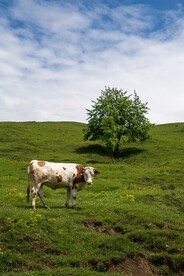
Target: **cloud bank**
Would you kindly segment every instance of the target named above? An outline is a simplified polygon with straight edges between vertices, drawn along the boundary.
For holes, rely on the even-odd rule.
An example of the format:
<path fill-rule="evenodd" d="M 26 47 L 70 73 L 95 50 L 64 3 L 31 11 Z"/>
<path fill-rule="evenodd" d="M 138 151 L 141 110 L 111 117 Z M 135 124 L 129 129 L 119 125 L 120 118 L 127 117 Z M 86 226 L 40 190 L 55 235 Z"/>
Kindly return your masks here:
<path fill-rule="evenodd" d="M 5 1 L 0 4 L 0 32 L 1 36 L 0 45 L 0 121 L 70 121 L 87 122 L 86 108 L 91 108 L 91 101 L 96 99 L 101 93 L 105 86 L 115 87 L 125 90 L 131 95 L 135 89 L 143 102 L 147 102 L 150 109 L 148 117 L 152 123 L 163 123 L 184 121 L 184 97 L 183 93 L 184 85 L 183 75 L 184 69 L 184 25 L 183 8 L 180 4 L 174 9 L 161 9 L 142 3 L 128 5 L 120 1 L 113 5 L 108 1 L 85 1 L 17 0 L 11 1 L 8 6 Z"/>

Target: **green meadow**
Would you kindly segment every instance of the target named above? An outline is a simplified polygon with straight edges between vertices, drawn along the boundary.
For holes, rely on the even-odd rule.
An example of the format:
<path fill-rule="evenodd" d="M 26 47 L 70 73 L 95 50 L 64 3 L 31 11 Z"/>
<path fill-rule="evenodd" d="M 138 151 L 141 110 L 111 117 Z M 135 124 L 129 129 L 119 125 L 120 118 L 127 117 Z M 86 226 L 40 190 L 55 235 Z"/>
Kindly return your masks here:
<path fill-rule="evenodd" d="M 116 160 L 111 159 L 100 142 L 83 142 L 83 130 L 86 124 L 69 122 L 27 122 L 23 123 L 7 122 L 0 122 L 0 129 L 0 271 L 1 275 L 90 275 L 110 275 L 114 276 L 123 275 L 143 276 L 156 275 L 184 275 L 184 123 L 167 124 L 153 126 L 150 132 L 150 138 L 147 142 L 122 145 L 120 158 Z M 31 210 L 31 203 L 26 203 L 27 175 L 28 162 L 34 159 L 61 162 L 73 162 L 93 166 L 99 170 L 100 174 L 95 176 L 93 186 L 77 193 L 77 209 L 65 208 L 66 189 L 60 189 L 53 191 L 47 187 L 44 188 L 45 197 L 50 209 L 44 209 L 41 200 L 37 198 L 36 211 Z"/>

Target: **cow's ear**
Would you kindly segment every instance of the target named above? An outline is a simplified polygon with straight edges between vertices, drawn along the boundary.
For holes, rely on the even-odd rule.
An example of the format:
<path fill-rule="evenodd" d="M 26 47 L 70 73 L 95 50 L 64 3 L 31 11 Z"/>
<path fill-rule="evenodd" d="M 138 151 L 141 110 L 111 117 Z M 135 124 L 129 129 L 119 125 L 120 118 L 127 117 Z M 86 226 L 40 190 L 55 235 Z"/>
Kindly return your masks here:
<path fill-rule="evenodd" d="M 101 173 L 96 169 L 94 169 L 94 174 L 96 175 Z"/>

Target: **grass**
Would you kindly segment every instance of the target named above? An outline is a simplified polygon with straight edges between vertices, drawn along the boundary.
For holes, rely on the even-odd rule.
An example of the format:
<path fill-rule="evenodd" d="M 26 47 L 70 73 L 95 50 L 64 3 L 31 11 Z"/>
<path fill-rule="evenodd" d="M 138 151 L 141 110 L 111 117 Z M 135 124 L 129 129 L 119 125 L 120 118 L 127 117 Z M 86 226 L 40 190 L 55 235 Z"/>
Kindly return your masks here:
<path fill-rule="evenodd" d="M 151 139 L 144 143 L 128 144 L 122 147 L 121 157 L 113 163 L 111 159 L 104 150 L 103 145 L 90 142 L 83 142 L 82 129 L 86 126 L 80 123 L 64 122 L 47 122 L 43 123 L 31 122 L 24 123 L 2 122 L 0 126 L 0 165 L 1 169 L 0 180 L 0 267 L 1 275 L 95 275 L 126 275 L 126 268 L 119 271 L 118 267 L 127 259 L 134 260 L 138 255 L 146 259 L 154 274 L 169 275 L 181 275 L 184 271 L 184 142 L 184 123 L 162 125 L 154 126 L 151 131 Z M 77 194 L 77 201 L 78 209 L 64 208 L 66 190 L 62 189 L 53 191 L 46 187 L 44 191 L 47 202 L 50 207 L 49 211 L 44 209 L 39 199 L 37 201 L 37 209 L 34 213 L 26 202 L 27 166 L 31 159 L 40 159 L 58 162 L 73 162 L 92 165 L 100 170 L 101 174 L 94 179 L 94 185 Z"/>

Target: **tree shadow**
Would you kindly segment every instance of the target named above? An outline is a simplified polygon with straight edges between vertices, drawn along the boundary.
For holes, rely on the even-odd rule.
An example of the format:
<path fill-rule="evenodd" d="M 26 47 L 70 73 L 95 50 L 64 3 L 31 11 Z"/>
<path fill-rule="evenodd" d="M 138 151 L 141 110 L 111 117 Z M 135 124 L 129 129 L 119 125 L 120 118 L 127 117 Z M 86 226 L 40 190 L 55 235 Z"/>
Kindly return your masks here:
<path fill-rule="evenodd" d="M 105 149 L 102 145 L 97 144 L 93 144 L 91 145 L 85 146 L 77 148 L 75 151 L 76 153 L 83 154 L 88 154 L 90 153 L 104 155 L 102 156 L 108 155 L 107 151 Z"/>
<path fill-rule="evenodd" d="M 109 157 L 109 155 L 105 148 L 101 145 L 97 144 L 93 144 L 91 145 L 83 146 L 76 149 L 75 152 L 79 154 L 97 154 L 101 156 L 104 156 Z M 91 159 L 86 162 L 92 164 L 102 163 L 101 161 L 97 160 L 96 161 L 96 157 L 93 159 Z M 92 157 L 94 157 L 93 155 Z"/>
<path fill-rule="evenodd" d="M 76 153 L 81 154 L 98 154 L 102 156 L 112 157 L 105 148 L 104 146 L 97 144 L 94 144 L 90 145 L 77 148 L 75 151 Z M 146 150 L 134 147 L 127 147 L 122 149 L 121 149 L 118 155 L 115 159 L 123 158 L 127 158 L 133 155 L 137 155 L 140 154 Z M 90 160 L 90 163 L 99 163 L 98 161 L 94 160 Z"/>
<path fill-rule="evenodd" d="M 118 157 L 121 158 L 127 158 L 133 155 L 137 155 L 140 154 L 146 150 L 134 147 L 128 147 L 123 149 L 120 151 L 120 152 Z"/>

